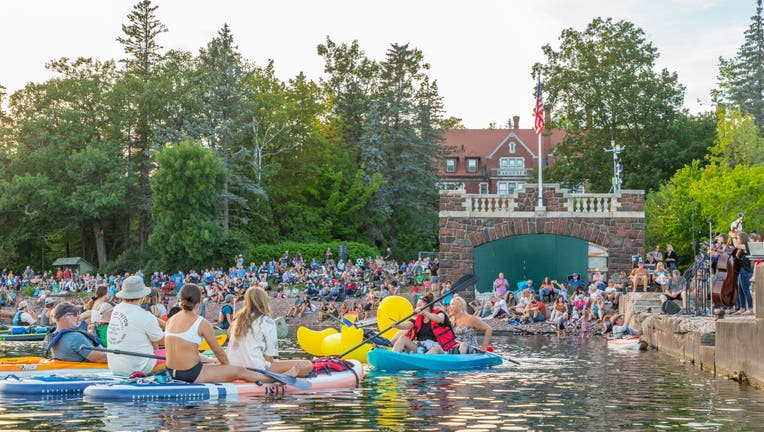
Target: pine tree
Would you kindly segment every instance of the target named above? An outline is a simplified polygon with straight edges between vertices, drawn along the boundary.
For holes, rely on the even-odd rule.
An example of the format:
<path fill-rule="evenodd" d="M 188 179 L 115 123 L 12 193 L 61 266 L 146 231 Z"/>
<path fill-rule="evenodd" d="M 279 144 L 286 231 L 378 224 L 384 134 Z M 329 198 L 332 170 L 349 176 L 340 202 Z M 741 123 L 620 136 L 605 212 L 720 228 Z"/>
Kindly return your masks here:
<path fill-rule="evenodd" d="M 426 74 L 429 65 L 425 63 L 422 52 L 407 45 L 392 44 L 379 68 L 379 90 L 373 97 L 361 142 L 361 155 L 369 177 L 375 173 L 381 173 L 386 181 L 375 195 L 367 209 L 369 215 L 366 228 L 376 242 L 390 245 L 405 255 L 412 255 L 416 250 L 434 243 L 434 227 L 431 216 L 437 211 L 435 158 L 439 153 L 439 126 L 442 120 L 442 102 L 435 83 L 431 84 Z M 379 224 L 380 219 L 386 219 L 386 223 Z"/>
<path fill-rule="evenodd" d="M 162 33 L 167 31 L 166 26 L 157 19 L 155 13 L 159 6 L 152 6 L 150 0 L 143 0 L 134 6 L 133 11 L 128 15 L 129 25 L 122 24 L 122 30 L 126 37 L 118 37 L 117 41 L 123 45 L 128 58 L 121 60 L 126 66 L 127 70 L 148 81 L 154 69 L 158 65 L 162 58 L 160 51 L 163 47 L 157 43 L 156 38 Z"/>
<path fill-rule="evenodd" d="M 221 221 L 224 231 L 228 232 L 230 225 L 230 200 L 241 200 L 238 196 L 232 193 L 232 179 L 229 175 L 232 171 L 234 144 L 239 133 L 244 99 L 243 80 L 249 75 L 234 40 L 229 27 L 226 23 L 216 37 L 200 52 L 198 76 L 201 108 L 195 120 L 194 128 L 204 143 L 212 149 L 221 161 L 226 174 L 221 199 L 222 206 Z"/>
<path fill-rule="evenodd" d="M 764 18 L 762 14 L 762 0 L 757 0 L 756 14 L 751 18 L 751 24 L 744 34 L 744 43 L 739 49 L 735 57 L 728 60 L 720 57 L 719 62 L 719 88 L 712 92 L 715 102 L 730 106 L 754 117 L 756 124 L 760 131 L 764 131 Z"/>
<path fill-rule="evenodd" d="M 138 214 L 139 222 L 138 226 L 139 252 L 144 251 L 149 231 L 149 221 L 151 201 L 151 191 L 148 174 L 154 169 L 153 155 L 154 141 L 152 134 L 157 122 L 155 109 L 158 104 L 159 94 L 156 90 L 153 81 L 156 69 L 162 61 L 161 48 L 156 39 L 162 33 L 168 30 L 156 17 L 157 6 L 152 6 L 150 0 L 143 0 L 134 6 L 133 11 L 128 15 L 129 25 L 121 25 L 124 36 L 116 38 L 123 46 L 127 58 L 120 60 L 125 66 L 125 77 L 123 84 L 126 89 L 126 105 L 134 113 L 135 118 L 126 122 L 132 130 L 129 137 L 131 144 L 128 149 L 128 156 L 132 165 L 137 168 L 138 174 L 137 191 L 131 191 L 132 198 L 128 198 L 137 204 Z"/>

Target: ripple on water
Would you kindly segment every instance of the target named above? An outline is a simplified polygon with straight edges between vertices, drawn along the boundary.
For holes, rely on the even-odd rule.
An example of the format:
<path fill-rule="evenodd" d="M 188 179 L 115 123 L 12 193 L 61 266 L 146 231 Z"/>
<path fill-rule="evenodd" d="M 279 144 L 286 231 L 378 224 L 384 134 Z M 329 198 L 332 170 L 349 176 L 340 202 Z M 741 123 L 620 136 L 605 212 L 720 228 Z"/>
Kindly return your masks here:
<path fill-rule="evenodd" d="M 139 403 L 106 403 L 84 402 L 78 398 L 37 401 L 9 398 L 0 400 L 0 429 L 35 430 L 191 430 L 196 429 L 250 431 L 273 430 L 286 431 L 332 430 L 367 431 L 384 429 L 393 431 L 432 430 L 496 431 L 501 430 L 757 430 L 764 422 L 764 393 L 727 380 L 716 380 L 704 373 L 655 351 L 626 353 L 609 352 L 601 339 L 591 339 L 538 337 L 534 338 L 498 338 L 494 345 L 498 351 L 522 362 L 516 367 L 508 364 L 494 369 L 452 373 L 430 372 L 406 372 L 394 374 L 370 371 L 359 389 L 269 400 L 251 400 L 235 402 Z M 16 355 L 34 354 L 14 347 Z"/>

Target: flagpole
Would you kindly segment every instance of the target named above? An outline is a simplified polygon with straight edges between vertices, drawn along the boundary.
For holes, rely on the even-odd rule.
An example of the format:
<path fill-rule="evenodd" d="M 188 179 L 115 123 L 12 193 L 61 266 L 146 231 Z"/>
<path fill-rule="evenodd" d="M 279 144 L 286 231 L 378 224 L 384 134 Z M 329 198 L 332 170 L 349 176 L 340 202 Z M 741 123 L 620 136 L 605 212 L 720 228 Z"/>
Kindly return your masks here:
<path fill-rule="evenodd" d="M 542 155 L 541 157 L 542 149 L 542 145 L 541 132 L 539 132 L 538 137 L 538 191 L 539 189 L 538 196 L 538 207 L 543 207 L 543 193 L 542 172 Z"/>
<path fill-rule="evenodd" d="M 534 124 L 534 130 L 538 135 L 538 207 L 543 208 L 543 191 L 542 168 L 542 134 L 544 126 L 544 113 L 542 87 L 540 78 L 541 74 L 539 71 L 538 75 L 537 94 Z"/>

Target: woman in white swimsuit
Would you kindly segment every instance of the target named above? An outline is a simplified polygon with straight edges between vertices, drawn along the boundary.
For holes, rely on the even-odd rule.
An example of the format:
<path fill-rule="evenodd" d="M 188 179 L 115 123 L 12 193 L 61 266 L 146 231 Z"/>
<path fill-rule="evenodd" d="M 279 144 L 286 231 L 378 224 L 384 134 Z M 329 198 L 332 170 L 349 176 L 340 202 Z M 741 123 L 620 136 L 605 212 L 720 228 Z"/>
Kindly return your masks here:
<path fill-rule="evenodd" d="M 206 382 L 228 382 L 236 380 L 243 380 L 251 382 L 273 382 L 272 378 L 239 366 L 230 365 L 228 357 L 217 341 L 211 324 L 198 314 L 201 301 L 201 288 L 194 284 L 185 284 L 180 291 L 180 303 L 181 311 L 172 316 L 167 323 L 165 334 L 166 368 L 172 378 L 181 381 L 201 383 Z M 220 364 L 212 364 L 204 357 L 199 355 L 198 348 L 203 340 L 207 341 Z"/>

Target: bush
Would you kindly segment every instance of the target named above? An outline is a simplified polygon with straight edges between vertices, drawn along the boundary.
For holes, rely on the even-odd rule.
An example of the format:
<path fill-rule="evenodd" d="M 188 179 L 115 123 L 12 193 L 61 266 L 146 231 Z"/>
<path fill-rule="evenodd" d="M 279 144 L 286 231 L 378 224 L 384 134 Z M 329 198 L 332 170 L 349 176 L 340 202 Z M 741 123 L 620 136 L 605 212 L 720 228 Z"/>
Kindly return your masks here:
<path fill-rule="evenodd" d="M 35 292 L 39 287 L 36 285 L 28 285 L 24 287 L 23 287 L 21 293 L 25 296 L 34 296 Z"/>

